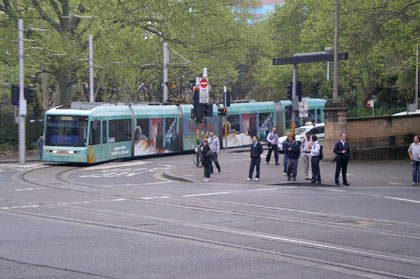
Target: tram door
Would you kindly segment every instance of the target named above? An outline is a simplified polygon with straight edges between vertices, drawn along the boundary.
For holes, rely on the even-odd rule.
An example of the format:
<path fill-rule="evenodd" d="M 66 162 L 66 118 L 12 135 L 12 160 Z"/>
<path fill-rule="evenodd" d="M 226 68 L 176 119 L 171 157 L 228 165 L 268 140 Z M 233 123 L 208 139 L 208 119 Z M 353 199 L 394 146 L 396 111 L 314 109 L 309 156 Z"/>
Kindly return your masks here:
<path fill-rule="evenodd" d="M 107 122 L 99 120 L 93 120 L 90 124 L 90 132 L 88 152 L 88 162 L 90 163 L 99 162 L 107 160 L 106 152 L 107 148 L 106 142 Z M 105 143 L 103 142 L 105 137 Z"/>

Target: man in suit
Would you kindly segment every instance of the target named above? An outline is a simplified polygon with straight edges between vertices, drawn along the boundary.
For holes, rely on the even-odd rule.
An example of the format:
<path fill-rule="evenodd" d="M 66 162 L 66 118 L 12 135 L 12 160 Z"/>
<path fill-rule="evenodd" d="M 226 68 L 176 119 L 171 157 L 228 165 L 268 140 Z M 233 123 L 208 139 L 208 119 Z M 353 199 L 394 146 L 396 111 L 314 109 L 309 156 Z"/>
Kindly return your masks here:
<path fill-rule="evenodd" d="M 269 150 L 266 159 L 266 163 L 269 164 L 271 157 L 272 152 L 274 151 L 275 164 L 279 166 L 278 159 L 279 161 L 278 148 L 279 137 L 276 130 L 276 127 L 273 127 L 271 132 L 267 135 L 267 140 L 269 148 Z"/>
<path fill-rule="evenodd" d="M 282 144 L 282 148 L 284 153 L 284 161 L 283 159 L 284 169 L 283 176 L 286 176 L 287 171 L 288 159 L 287 152 L 288 154 L 288 146 L 290 142 L 291 134 L 290 132 L 287 132 L 286 137 Z"/>
<path fill-rule="evenodd" d="M 347 181 L 347 177 L 346 177 L 349 158 L 350 153 L 349 144 L 346 140 L 346 133 L 342 132 L 341 135 L 341 139 L 336 143 L 334 148 L 334 152 L 336 155 L 336 164 L 335 181 L 336 185 L 340 185 L 339 179 L 340 171 L 342 172 L 343 184 L 348 186 L 350 185 Z"/>
<path fill-rule="evenodd" d="M 295 136 L 291 136 L 289 145 L 288 150 L 288 160 L 287 173 L 288 181 L 292 180 L 296 181 L 298 162 L 298 161 L 300 154 L 301 146 L 300 148 L 300 143 L 295 141 Z"/>
<path fill-rule="evenodd" d="M 254 169 L 256 166 L 256 172 L 255 181 L 258 181 L 260 177 L 260 169 L 261 157 L 260 157 L 263 152 L 263 148 L 261 144 L 256 136 L 252 136 L 254 137 L 252 139 L 253 143 L 251 146 L 250 153 L 251 161 L 249 171 L 249 175 L 247 179 L 245 180 L 250 181 L 251 181 L 253 175 Z"/>

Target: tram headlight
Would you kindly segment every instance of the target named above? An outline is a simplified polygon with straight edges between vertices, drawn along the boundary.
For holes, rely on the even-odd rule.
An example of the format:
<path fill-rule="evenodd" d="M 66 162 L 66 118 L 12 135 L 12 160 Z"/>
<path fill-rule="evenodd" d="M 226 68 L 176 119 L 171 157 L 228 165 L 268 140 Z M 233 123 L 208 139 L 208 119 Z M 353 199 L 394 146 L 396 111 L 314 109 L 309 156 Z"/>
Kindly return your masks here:
<path fill-rule="evenodd" d="M 74 154 L 74 151 L 69 151 L 68 154 Z"/>
<path fill-rule="evenodd" d="M 53 150 L 52 153 L 56 154 L 58 151 L 57 150 Z"/>

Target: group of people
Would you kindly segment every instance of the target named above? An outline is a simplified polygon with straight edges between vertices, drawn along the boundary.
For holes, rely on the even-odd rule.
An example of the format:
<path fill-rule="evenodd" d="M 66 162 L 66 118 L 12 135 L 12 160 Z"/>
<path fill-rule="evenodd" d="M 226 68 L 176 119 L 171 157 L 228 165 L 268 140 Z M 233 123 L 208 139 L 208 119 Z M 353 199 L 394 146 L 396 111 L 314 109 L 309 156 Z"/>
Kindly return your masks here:
<path fill-rule="evenodd" d="M 284 158 L 283 162 L 284 166 L 284 171 L 283 175 L 287 177 L 288 181 L 296 181 L 298 164 L 299 157 L 302 157 L 306 177 L 305 180 L 311 180 L 311 184 L 317 183 L 321 184 L 321 175 L 319 163 L 323 156 L 321 146 L 316 135 L 312 135 L 308 132 L 302 143 L 296 141 L 295 137 L 289 132 L 283 143 Z M 336 185 L 340 185 L 339 177 L 341 172 L 343 181 L 343 185 L 350 185 L 347 180 L 347 169 L 350 151 L 349 144 L 346 140 L 346 133 L 342 132 L 340 140 L 335 145 L 334 149 L 336 165 L 335 181 Z M 258 181 L 260 178 L 260 167 L 261 159 L 260 157 L 263 152 L 263 148 L 257 137 L 254 136 L 250 151 L 251 162 L 250 163 L 249 174 L 246 180 L 248 181 L 252 180 L 254 169 L 256 169 L 256 174 L 254 180 Z M 278 151 L 279 137 L 274 126 L 271 132 L 267 135 L 268 151 L 266 158 L 266 164 L 270 163 L 272 153 L 274 153 L 275 164 L 279 166 L 279 156 Z"/>
<path fill-rule="evenodd" d="M 321 184 L 321 175 L 319 163 L 323 156 L 321 146 L 316 135 L 312 135 L 308 132 L 302 143 L 296 141 L 294 136 L 289 132 L 283 143 L 284 158 L 283 162 L 284 166 L 284 171 L 283 175 L 287 177 L 288 181 L 296 181 L 298 164 L 299 157 L 302 157 L 304 168 L 305 180 L 310 180 L 312 184 L 317 183 Z M 350 154 L 350 149 L 346 133 L 342 132 L 340 136 L 340 140 L 336 142 L 333 151 L 335 155 L 334 161 L 336 162 L 335 181 L 335 185 L 340 185 L 340 172 L 342 176 L 342 184 L 348 186 L 350 185 L 347 180 L 347 171 Z M 220 173 L 221 167 L 218 161 L 218 156 L 220 149 L 220 142 L 214 131 L 210 131 L 209 138 L 204 140 L 203 148 L 201 148 L 203 155 L 202 160 L 204 168 L 204 182 L 208 182 L 213 171 L 213 162 Z M 256 136 L 253 136 L 250 151 L 250 160 L 249 174 L 246 180 L 251 182 L 255 169 L 256 173 L 254 180 L 258 181 L 260 177 L 261 154 L 263 153 L 263 147 Z M 411 160 L 412 172 L 413 179 L 412 186 L 420 184 L 420 149 L 419 136 L 414 136 L 413 142 L 408 149 L 408 154 Z M 275 127 L 273 127 L 271 132 L 267 135 L 268 151 L 266 158 L 266 163 L 270 164 L 271 156 L 274 152 L 275 165 L 279 165 L 279 154 L 278 150 L 279 138 Z"/>

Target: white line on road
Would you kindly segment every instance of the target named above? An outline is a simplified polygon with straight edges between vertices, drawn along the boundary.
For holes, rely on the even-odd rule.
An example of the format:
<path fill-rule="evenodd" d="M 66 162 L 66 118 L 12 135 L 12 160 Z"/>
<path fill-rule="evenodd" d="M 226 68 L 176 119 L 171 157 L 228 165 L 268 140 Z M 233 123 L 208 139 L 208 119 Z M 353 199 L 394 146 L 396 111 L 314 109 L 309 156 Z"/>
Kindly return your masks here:
<path fill-rule="evenodd" d="M 143 161 L 138 161 L 136 162 L 123 163 L 121 164 L 109 163 L 109 165 L 104 165 L 92 167 L 89 167 L 82 169 L 83 171 L 90 170 L 94 170 L 109 169 L 125 167 L 130 166 L 134 166 L 148 164 L 151 162 Z"/>
<path fill-rule="evenodd" d="M 241 193 L 250 192 L 265 191 L 278 190 L 278 188 L 265 188 L 263 189 L 256 189 L 241 191 L 220 192 L 207 193 L 197 194 L 184 195 L 181 197 L 191 197 L 206 196 L 219 195 L 228 194 Z"/>
<path fill-rule="evenodd" d="M 320 187 L 317 188 L 319 189 L 328 191 L 339 192 L 345 192 L 347 191 L 336 189 L 332 189 Z"/>
<path fill-rule="evenodd" d="M 387 196 L 383 196 L 383 198 L 391 199 L 396 200 L 409 202 L 416 203 L 420 203 L 420 201 L 418 200 L 414 200 L 402 198 L 392 197 Z"/>
<path fill-rule="evenodd" d="M 27 191 L 38 190 L 42 190 L 46 188 L 37 187 L 35 188 L 29 188 L 15 189 L 12 191 Z"/>
<path fill-rule="evenodd" d="M 171 197 L 167 196 L 158 196 L 154 197 L 146 197 L 140 198 L 143 200 L 159 199 L 168 199 Z"/>

